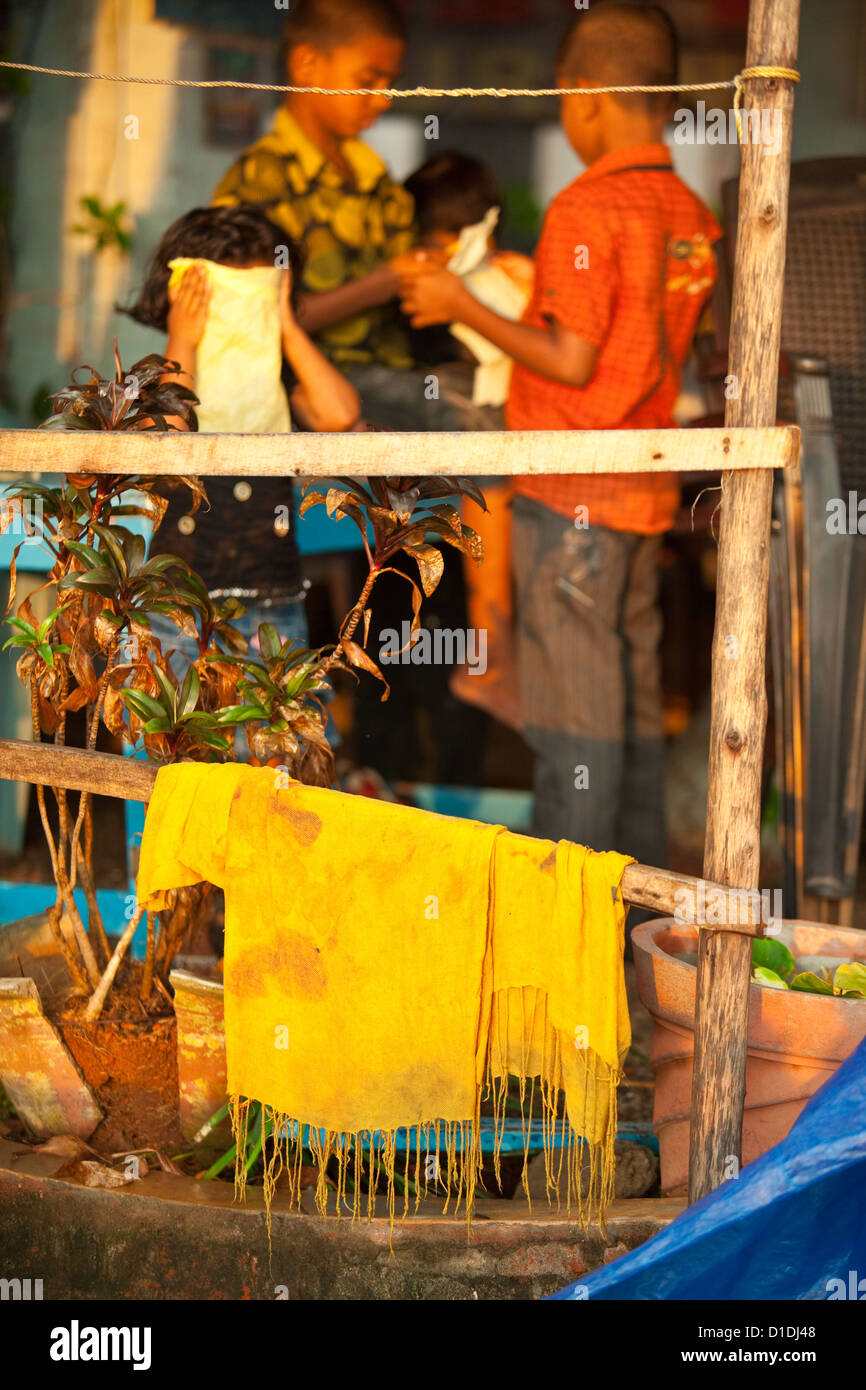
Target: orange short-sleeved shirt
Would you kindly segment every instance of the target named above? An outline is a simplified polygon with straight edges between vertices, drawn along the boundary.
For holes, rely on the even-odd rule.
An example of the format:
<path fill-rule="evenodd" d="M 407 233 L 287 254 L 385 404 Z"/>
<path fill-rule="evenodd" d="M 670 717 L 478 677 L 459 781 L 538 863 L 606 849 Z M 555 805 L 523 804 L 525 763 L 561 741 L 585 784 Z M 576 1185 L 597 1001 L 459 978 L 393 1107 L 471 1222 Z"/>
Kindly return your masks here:
<path fill-rule="evenodd" d="M 672 410 L 679 391 L 682 366 L 717 272 L 712 246 L 722 233 L 711 213 L 674 173 L 666 145 L 653 144 L 614 151 L 600 158 L 554 199 L 547 214 L 536 254 L 535 288 L 523 321 L 542 326 L 550 317 L 600 350 L 591 382 L 580 388 L 557 383 L 515 363 L 505 415 L 509 429 L 608 429 L 673 427 Z M 589 523 L 644 534 L 658 534 L 672 525 L 680 494 L 675 474 L 598 475 L 534 475 L 517 479 L 517 491 L 572 517 L 577 506 L 587 506 Z"/>

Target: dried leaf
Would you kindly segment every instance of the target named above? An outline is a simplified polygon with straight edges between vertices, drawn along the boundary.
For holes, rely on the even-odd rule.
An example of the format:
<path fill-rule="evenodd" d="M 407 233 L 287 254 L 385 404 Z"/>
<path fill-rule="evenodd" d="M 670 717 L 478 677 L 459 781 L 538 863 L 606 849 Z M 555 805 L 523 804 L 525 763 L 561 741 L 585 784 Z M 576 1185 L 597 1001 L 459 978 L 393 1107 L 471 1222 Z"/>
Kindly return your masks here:
<path fill-rule="evenodd" d="M 102 713 L 102 720 L 106 727 L 115 737 L 119 737 L 128 741 L 129 736 L 125 716 L 126 707 L 118 691 L 109 684 L 106 690 Z"/>
<path fill-rule="evenodd" d="M 417 485 L 413 487 L 400 490 L 394 490 L 389 487 L 387 493 L 390 504 L 402 524 L 409 522 L 420 494 L 420 487 Z"/>
<path fill-rule="evenodd" d="M 325 748 L 315 744 L 306 749 L 301 760 L 300 766 L 296 771 L 297 778 L 306 785 L 328 788 L 333 786 L 335 774 L 334 757 L 329 746 Z"/>
<path fill-rule="evenodd" d="M 38 678 L 38 696 L 48 701 L 53 701 L 61 688 L 61 676 L 57 666 L 49 667 L 43 663 Z"/>
<path fill-rule="evenodd" d="M 297 757 L 301 748 L 298 740 L 290 727 L 283 731 L 274 731 L 265 726 L 248 724 L 247 733 L 249 745 L 254 755 L 263 763 L 276 754 L 286 754 L 287 760 Z"/>
<path fill-rule="evenodd" d="M 59 714 L 54 705 L 40 692 L 38 695 L 40 727 L 43 733 L 54 734 L 59 724 Z"/>
<path fill-rule="evenodd" d="M 305 492 L 299 505 L 298 510 L 299 517 L 303 517 L 307 511 L 314 505 L 322 504 L 326 504 L 326 498 L 323 493 L 316 491 Z"/>
<path fill-rule="evenodd" d="M 420 610 L 423 600 L 422 594 L 414 580 L 402 571 L 388 566 L 379 571 L 383 574 L 389 572 L 397 575 L 408 583 L 412 590 L 412 605 L 413 615 L 410 627 L 410 637 L 420 626 Z"/>
<path fill-rule="evenodd" d="M 25 685 L 29 683 L 30 675 L 35 663 L 36 659 L 35 653 L 31 650 L 25 650 L 16 663 L 16 673 L 19 680 Z"/>
<path fill-rule="evenodd" d="M 460 514 L 457 508 L 452 505 L 440 504 L 431 508 L 431 516 L 444 521 L 457 538 L 462 538 L 462 523 Z"/>
<path fill-rule="evenodd" d="M 95 617 L 93 625 L 93 635 L 100 649 L 105 652 L 118 637 L 118 628 L 107 616 L 112 610 L 105 608 Z"/>
<path fill-rule="evenodd" d="M 198 629 L 194 619 L 190 612 L 179 607 L 172 607 L 165 616 L 169 617 L 172 622 L 177 626 L 180 632 L 189 637 L 198 638 Z"/>
<path fill-rule="evenodd" d="M 14 548 L 9 567 L 10 571 L 10 587 L 8 601 L 3 614 L 8 614 L 12 609 L 15 598 L 17 583 L 17 558 L 20 550 L 24 543 L 23 539 L 18 545 Z"/>
<path fill-rule="evenodd" d="M 429 596 L 436 590 L 444 570 L 444 558 L 438 547 L 427 545 L 411 545 L 403 548 L 416 559 L 420 573 L 422 586 L 425 596 Z"/>
<path fill-rule="evenodd" d="M 332 488 L 327 491 L 325 502 L 328 515 L 332 517 L 337 509 L 343 507 L 350 499 L 350 494 L 346 491 Z"/>
<path fill-rule="evenodd" d="M 17 616 L 27 622 L 32 626 L 38 628 L 39 624 L 33 610 L 31 600 L 34 595 L 31 593 L 24 598 L 17 611 Z"/>
<path fill-rule="evenodd" d="M 71 691 L 63 707 L 68 710 L 80 709 L 85 704 L 96 698 L 98 683 L 91 654 L 94 643 L 94 630 L 90 619 L 82 617 L 73 639 L 68 659 L 70 669 L 79 689 Z"/>
<path fill-rule="evenodd" d="M 381 681 L 385 687 L 385 691 L 381 698 L 382 702 L 386 701 L 390 693 L 390 688 L 384 676 L 375 661 L 366 653 L 362 647 L 350 640 L 343 639 L 339 645 L 351 665 L 367 671 Z"/>
<path fill-rule="evenodd" d="M 184 1176 L 182 1170 L 167 1156 L 159 1149 L 151 1147 L 141 1149 L 120 1151 L 111 1155 L 112 1159 L 125 1158 L 147 1154 L 152 1154 L 156 1159 L 162 1171 L 177 1176 Z M 142 1161 L 146 1171 L 148 1166 Z"/>
<path fill-rule="evenodd" d="M 71 1182 L 91 1188 L 114 1189 L 122 1187 L 145 1176 L 148 1170 L 146 1160 L 140 1159 L 132 1169 L 119 1170 L 96 1161 L 87 1159 L 71 1159 L 60 1167 L 53 1176 L 55 1179 Z"/>
<path fill-rule="evenodd" d="M 103 1163 L 108 1161 L 95 1149 L 78 1136 L 69 1133 L 52 1136 L 44 1142 L 15 1151 L 13 1158 L 27 1154 L 46 1154 L 69 1159 L 91 1156 Z"/>

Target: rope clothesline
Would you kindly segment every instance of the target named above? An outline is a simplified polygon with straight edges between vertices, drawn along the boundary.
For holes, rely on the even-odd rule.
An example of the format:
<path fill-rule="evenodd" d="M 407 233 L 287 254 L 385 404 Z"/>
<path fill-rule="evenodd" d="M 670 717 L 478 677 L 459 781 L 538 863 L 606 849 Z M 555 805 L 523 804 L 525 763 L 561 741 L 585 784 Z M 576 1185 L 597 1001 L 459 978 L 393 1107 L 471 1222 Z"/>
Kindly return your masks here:
<path fill-rule="evenodd" d="M 750 78 L 777 78 L 797 83 L 800 79 L 799 71 L 790 68 L 770 66 L 747 67 L 730 79 L 704 83 L 645 85 L 613 85 L 593 87 L 528 89 L 524 88 L 429 88 L 423 86 L 403 89 L 385 88 L 330 88 L 217 80 L 176 79 L 65 70 L 0 60 L 0 67 L 46 75 L 132 84 L 168 86 L 205 89 L 225 88 L 294 94 L 373 96 L 401 99 L 418 97 L 461 98 L 557 97 L 567 95 L 680 93 L 735 89 L 735 107 L 741 106 L 744 81 Z"/>

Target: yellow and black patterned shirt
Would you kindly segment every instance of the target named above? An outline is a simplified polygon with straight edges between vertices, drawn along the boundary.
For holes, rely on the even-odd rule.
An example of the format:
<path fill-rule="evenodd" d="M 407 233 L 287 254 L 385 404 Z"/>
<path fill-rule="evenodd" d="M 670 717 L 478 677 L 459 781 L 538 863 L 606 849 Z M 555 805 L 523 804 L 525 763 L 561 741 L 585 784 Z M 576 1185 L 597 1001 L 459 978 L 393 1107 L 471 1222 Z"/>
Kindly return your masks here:
<path fill-rule="evenodd" d="M 331 290 L 363 276 L 411 248 L 416 240 L 412 196 L 390 177 L 386 165 L 372 149 L 359 140 L 346 140 L 340 148 L 355 175 L 355 187 L 348 183 L 343 172 L 328 160 L 301 128 L 286 107 L 279 108 L 271 131 L 239 156 L 218 185 L 212 203 L 231 206 L 243 202 L 262 204 L 270 217 L 300 246 L 304 261 L 300 287 L 313 293 Z M 318 333 L 317 343 L 334 362 L 378 362 L 398 369 L 412 366 L 407 330 L 394 303 L 366 310 Z"/>

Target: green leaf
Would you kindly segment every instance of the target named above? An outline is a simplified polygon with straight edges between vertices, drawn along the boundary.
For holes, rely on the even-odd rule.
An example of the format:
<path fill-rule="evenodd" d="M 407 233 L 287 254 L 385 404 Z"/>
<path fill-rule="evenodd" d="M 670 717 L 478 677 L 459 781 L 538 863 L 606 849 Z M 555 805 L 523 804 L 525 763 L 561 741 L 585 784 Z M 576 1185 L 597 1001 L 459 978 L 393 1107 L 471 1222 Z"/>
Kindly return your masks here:
<path fill-rule="evenodd" d="M 180 718 L 191 713 L 195 708 L 199 697 L 200 687 L 200 680 L 196 667 L 191 665 L 186 674 L 178 699 L 178 717 Z"/>
<path fill-rule="evenodd" d="M 842 964 L 836 969 L 833 979 L 833 986 L 834 990 L 847 996 L 866 998 L 866 965 L 857 961 L 853 961 Z"/>
<path fill-rule="evenodd" d="M 170 732 L 173 726 L 171 720 L 164 716 L 160 718 L 154 718 L 148 721 L 142 727 L 141 732 L 148 735 L 158 733 L 165 733 Z"/>
<path fill-rule="evenodd" d="M 122 580 L 126 581 L 128 577 L 128 566 L 121 542 L 112 532 L 111 528 L 97 523 L 94 528 L 110 555 L 110 559 Z"/>
<path fill-rule="evenodd" d="M 94 548 L 84 543 L 69 540 L 65 542 L 66 549 L 84 563 L 89 571 L 102 565 L 102 557 Z"/>
<path fill-rule="evenodd" d="M 279 656 L 281 644 L 275 628 L 266 622 L 258 625 L 258 636 L 260 651 L 266 660 L 272 660 Z"/>
<path fill-rule="evenodd" d="M 762 966 L 779 975 L 785 977 L 794 969 L 794 958 L 789 948 L 777 939 L 768 937 L 754 940 L 752 947 L 752 961 L 753 967 Z"/>
<path fill-rule="evenodd" d="M 119 632 L 126 620 L 123 615 L 110 612 L 104 609 L 101 615 L 101 618 Z"/>
<path fill-rule="evenodd" d="M 90 574 L 86 575 L 76 574 L 69 574 L 57 584 L 58 590 L 65 590 L 71 588 L 80 588 L 94 591 L 107 598 L 114 598 L 117 591 L 117 585 L 112 580 Z"/>
<path fill-rule="evenodd" d="M 200 736 L 203 743 L 210 747 L 224 751 L 230 750 L 231 746 L 230 741 L 223 736 L 212 731 L 208 731 Z"/>
<path fill-rule="evenodd" d="M 177 692 L 171 680 L 164 670 L 154 663 L 153 671 L 162 692 L 167 707 L 173 711 Z"/>
<path fill-rule="evenodd" d="M 53 669 L 54 667 L 54 655 L 51 647 L 46 643 L 40 643 L 37 648 L 39 654 L 48 666 Z"/>
<path fill-rule="evenodd" d="M 146 552 L 146 543 L 143 535 L 132 533 L 126 547 L 128 572 L 131 577 L 137 575 L 142 566 Z"/>
<path fill-rule="evenodd" d="M 482 492 L 475 482 L 466 477 L 458 477 L 456 480 L 461 492 L 477 503 L 485 512 L 488 510 L 485 497 Z"/>
<path fill-rule="evenodd" d="M 239 704 L 241 705 L 228 706 L 218 711 L 217 716 L 219 724 L 236 725 L 253 719 L 260 720 L 267 720 L 268 712 L 259 705 L 249 704 Z"/>
<path fill-rule="evenodd" d="M 14 627 L 20 631 L 23 635 L 32 640 L 37 640 L 40 635 L 34 627 L 24 620 L 16 617 L 10 617 L 5 620 L 9 625 Z"/>
<path fill-rule="evenodd" d="M 781 989 L 788 990 L 788 985 L 774 970 L 761 966 L 756 966 L 753 972 L 754 979 L 760 984 L 777 989 Z"/>
<path fill-rule="evenodd" d="M 813 972 L 809 971 L 796 974 L 790 982 L 790 989 L 798 991 L 824 995 L 833 995 L 833 987 L 826 981 Z"/>
<path fill-rule="evenodd" d="M 46 617 L 39 627 L 39 637 L 44 640 L 49 632 L 52 625 L 57 618 L 63 611 L 63 607 L 58 607 Z"/>
<path fill-rule="evenodd" d="M 142 573 L 149 576 L 152 574 L 160 574 L 173 567 L 186 568 L 184 563 L 179 557 L 169 554 L 158 554 L 151 559 L 142 568 Z"/>
<path fill-rule="evenodd" d="M 141 718 L 145 719 L 156 718 L 166 718 L 166 710 L 157 700 L 141 691 L 125 688 L 118 692 L 126 704 Z"/>
<path fill-rule="evenodd" d="M 73 414 L 71 410 L 67 410 L 62 413 L 53 415 L 41 423 L 37 428 L 57 432 L 86 431 L 101 428 L 95 421 L 93 411 L 88 411 L 81 415 Z"/>

